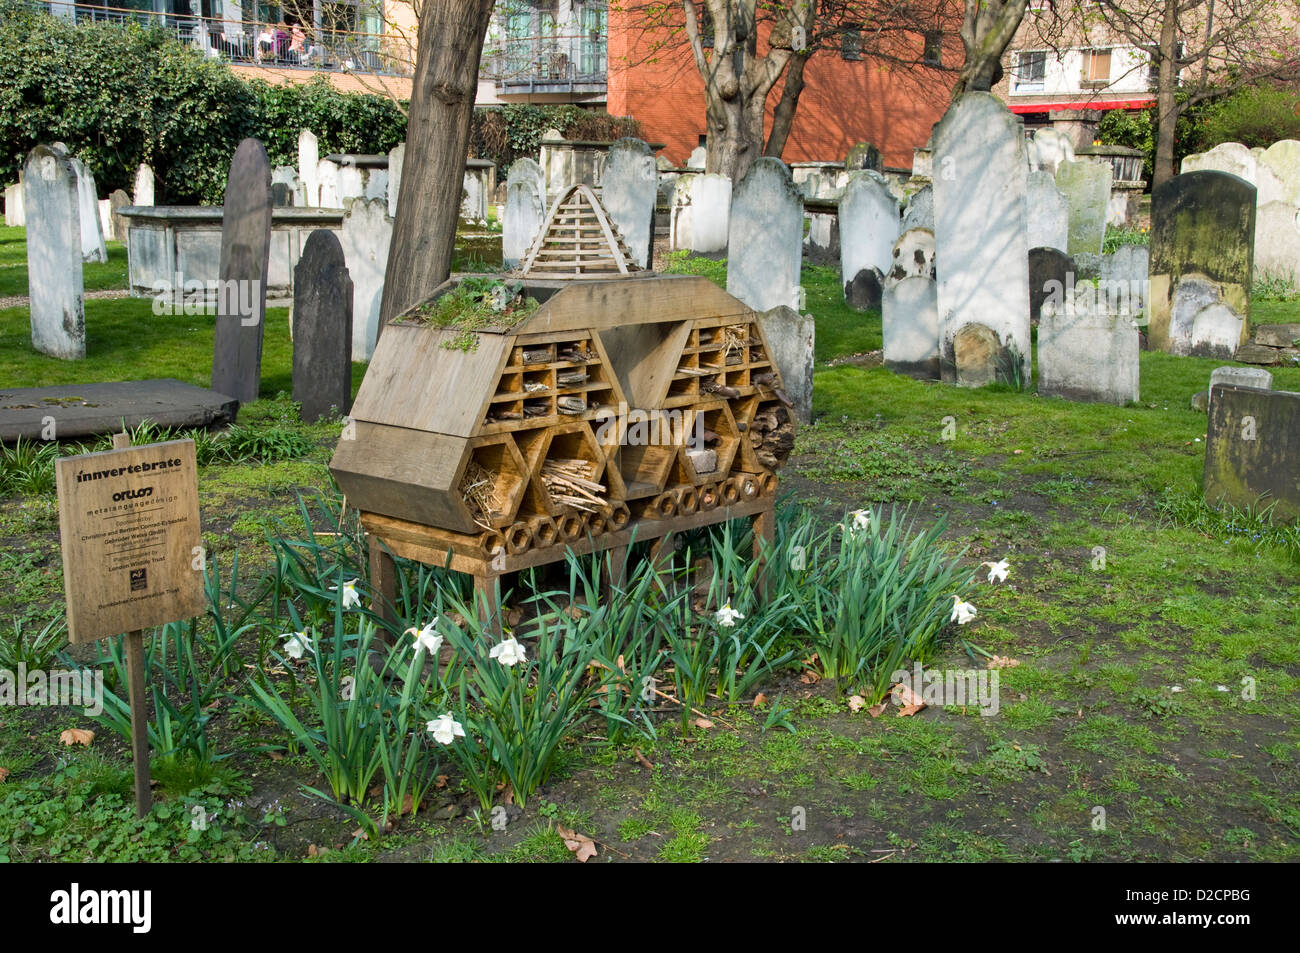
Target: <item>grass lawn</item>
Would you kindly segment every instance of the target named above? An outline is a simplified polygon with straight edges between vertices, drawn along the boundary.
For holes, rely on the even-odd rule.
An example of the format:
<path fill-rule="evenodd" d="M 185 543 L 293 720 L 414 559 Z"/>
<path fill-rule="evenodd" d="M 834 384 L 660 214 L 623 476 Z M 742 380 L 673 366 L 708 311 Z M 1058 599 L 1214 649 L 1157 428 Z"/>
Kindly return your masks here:
<path fill-rule="evenodd" d="M 1300 861 L 1300 533 L 1255 513 L 1216 513 L 1199 501 L 1206 418 L 1188 406 L 1219 361 L 1141 354 L 1141 403 L 1124 407 L 1070 403 L 1000 386 L 972 391 L 896 376 L 865 355 L 881 346 L 880 317 L 845 309 L 833 270 L 808 267 L 803 278 L 817 327 L 814 425 L 802 428 L 782 481 L 793 503 L 831 521 L 865 505 L 910 506 L 923 523 L 946 518 L 946 535 L 971 563 L 1008 559 L 1011 574 L 1002 586 L 980 582 L 971 598 L 978 615 L 943 650 L 937 669 L 984 668 L 987 653 L 1001 657 L 999 711 L 983 718 L 975 706 L 930 707 L 909 718 L 852 711 L 825 682 L 811 682 L 797 665 L 777 673 L 760 690 L 789 707 L 794 730 L 764 729 L 766 713 L 748 704 L 716 707 L 713 728 L 681 727 L 669 713 L 653 738 L 615 746 L 583 742 L 565 749 L 558 772 L 502 832 L 481 825 L 454 777 L 423 812 L 382 838 L 353 842 L 354 819 L 300 790 L 321 780 L 301 754 L 274 761 L 251 750 L 268 727 L 223 706 L 214 712 L 214 732 L 235 754 L 197 796 L 182 778 L 165 778 L 158 795 L 165 806 L 198 796 L 233 804 L 224 842 L 198 844 L 194 858 L 305 858 L 310 846 L 330 845 L 329 860 L 567 860 L 556 822 L 594 837 L 609 860 L 869 860 Z M 0 857 L 189 859 L 163 824 L 147 831 L 129 817 L 129 758 L 121 738 L 70 710 L 28 709 L 0 721 L 0 765 L 12 773 L 0 789 Z M 315 448 L 292 460 L 204 467 L 200 481 L 205 537 L 226 567 L 237 550 L 247 587 L 270 568 L 267 529 L 307 536 L 296 495 L 330 488 L 326 467 L 338 426 L 303 427 L 276 392 L 289 390 L 290 345 L 283 311 L 268 315 L 262 399 L 241 413 L 241 423 L 300 428 Z M 205 384 L 210 371 L 212 318 L 153 317 L 146 301 L 87 302 L 88 359 L 75 363 L 37 358 L 25 336 L 25 310 L 0 311 L 0 375 L 22 385 L 166 375 Z M 56 508 L 48 494 L 0 501 L 0 619 L 20 618 L 37 627 L 63 611 Z M 1300 301 L 1256 302 L 1256 321 L 1300 321 Z M 99 728 L 92 748 L 71 752 L 58 744 L 59 730 L 75 726 Z M 1300 390 L 1300 367 L 1274 370 L 1276 388 Z M 675 266 L 722 279 L 725 265 L 691 260 Z M 78 813 L 59 806 L 75 796 L 96 807 Z"/>

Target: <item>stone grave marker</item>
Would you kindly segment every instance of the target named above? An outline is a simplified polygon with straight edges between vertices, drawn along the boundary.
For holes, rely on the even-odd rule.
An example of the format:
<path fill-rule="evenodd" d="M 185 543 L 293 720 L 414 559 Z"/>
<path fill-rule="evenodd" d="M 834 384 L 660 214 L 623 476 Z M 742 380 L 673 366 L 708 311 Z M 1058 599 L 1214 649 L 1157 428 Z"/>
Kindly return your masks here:
<path fill-rule="evenodd" d="M 693 207 L 691 223 L 692 251 L 704 253 L 725 251 L 728 247 L 730 212 L 732 204 L 732 182 L 728 176 L 720 174 L 706 174 L 695 177 L 690 196 Z"/>
<path fill-rule="evenodd" d="M 1072 255 L 1083 253 L 1102 254 L 1113 173 L 1109 164 L 1084 160 L 1078 161 L 1066 161 L 1060 163 L 1055 174 L 1055 182 L 1068 201 L 1069 215 L 1068 242 L 1065 250 Z"/>
<path fill-rule="evenodd" d="M 1257 207 L 1254 271 L 1256 275 L 1284 279 L 1300 286 L 1300 208 L 1284 201 L 1273 201 Z"/>
<path fill-rule="evenodd" d="M 845 172 L 868 170 L 879 173 L 883 171 L 883 165 L 880 151 L 872 143 L 860 142 L 849 149 L 844 161 Z"/>
<path fill-rule="evenodd" d="M 23 203 L 23 187 L 21 182 L 5 186 L 5 226 L 10 227 L 24 227 L 25 219 Z"/>
<path fill-rule="evenodd" d="M 80 211 L 76 167 L 66 153 L 40 144 L 27 157 L 23 171 L 24 206 L 29 215 L 26 233 L 30 316 L 33 347 L 39 352 L 63 359 L 78 359 L 85 356 L 85 341 Z"/>
<path fill-rule="evenodd" d="M 699 146 L 692 150 L 686 161 L 685 167 L 689 170 L 703 172 L 706 167 L 707 149 L 703 146 Z"/>
<path fill-rule="evenodd" d="M 319 187 L 320 189 L 319 172 L 320 159 L 318 139 L 309 129 L 301 129 L 298 138 L 298 175 L 303 185 L 306 200 L 304 204 L 313 207 L 320 207 Z"/>
<path fill-rule="evenodd" d="M 892 265 L 885 279 L 885 285 L 913 276 L 921 277 L 933 280 L 935 276 L 935 242 L 933 230 L 926 228 L 912 228 L 903 232 L 894 243 L 891 257 Z"/>
<path fill-rule="evenodd" d="M 763 331 L 771 352 L 771 357 L 780 374 L 787 398 L 792 402 L 795 415 L 803 423 L 811 423 L 812 412 L 815 324 L 811 315 L 802 314 L 787 306 L 779 306 L 763 313 L 760 318 Z"/>
<path fill-rule="evenodd" d="M 884 277 L 894 265 L 894 243 L 898 238 L 901 224 L 898 203 L 877 172 L 859 171 L 850 174 L 839 209 L 841 275 L 845 285 L 845 301 L 853 308 L 860 310 L 880 307 L 880 292 Z"/>
<path fill-rule="evenodd" d="M 316 179 L 318 190 L 318 205 L 322 208 L 343 208 L 340 185 L 340 167 L 334 161 L 327 159 L 321 159 L 317 166 Z"/>
<path fill-rule="evenodd" d="M 924 380 L 936 380 L 940 378 L 939 328 L 935 280 L 910 274 L 897 281 L 890 281 L 884 288 L 881 307 L 885 366 L 897 373 Z"/>
<path fill-rule="evenodd" d="M 644 141 L 634 138 L 623 138 L 610 145 L 603 179 L 602 202 L 612 223 L 617 226 L 635 262 L 643 268 L 650 268 L 653 241 L 654 214 L 658 193 L 658 173 L 653 152 Z"/>
<path fill-rule="evenodd" d="M 800 272 L 802 261 L 803 199 L 793 181 L 789 168 L 777 158 L 763 157 L 754 162 L 735 190 L 729 216 L 727 292 L 758 311 L 767 311 L 782 305 L 803 304 L 800 289 Z"/>
<path fill-rule="evenodd" d="M 266 151 L 259 141 L 250 137 L 241 142 L 231 162 L 224 202 L 212 376 L 212 389 L 247 404 L 257 399 L 259 392 L 272 212 L 271 195 L 271 170 Z"/>
<path fill-rule="evenodd" d="M 1041 318 L 1042 305 L 1054 292 L 1063 293 L 1067 286 L 1073 288 L 1076 272 L 1074 261 L 1057 247 L 1036 247 L 1029 250 L 1029 297 L 1031 322 L 1037 324 Z"/>
<path fill-rule="evenodd" d="M 1210 408 L 1203 484 L 1206 503 L 1213 506 L 1227 503 L 1239 508 L 1273 506 L 1272 518 L 1291 521 L 1300 520 L 1300 415 L 1300 393 L 1267 390 L 1230 384 L 1214 385 Z"/>
<path fill-rule="evenodd" d="M 78 183 L 79 219 L 83 261 L 102 263 L 107 261 L 107 257 L 95 182 L 93 174 L 83 161 L 74 156 L 70 156 L 77 174 Z"/>
<path fill-rule="evenodd" d="M 913 228 L 927 228 L 933 230 L 934 226 L 934 216 L 933 189 L 932 185 L 926 185 L 913 194 L 904 213 L 901 227 L 904 231 Z"/>
<path fill-rule="evenodd" d="M 293 196 L 291 189 L 286 183 L 280 182 L 273 182 L 271 187 L 272 203 L 274 208 L 283 208 L 292 206 Z"/>
<path fill-rule="evenodd" d="M 513 269 L 527 254 L 545 220 L 546 210 L 544 202 L 544 177 L 540 165 L 532 158 L 522 157 L 512 164 L 507 176 L 506 197 L 502 236 L 503 265 Z"/>
<path fill-rule="evenodd" d="M 155 206 L 155 177 L 152 168 L 146 164 L 141 164 L 138 168 L 135 176 L 133 189 L 132 204 L 136 206 Z"/>
<path fill-rule="evenodd" d="M 120 214 L 120 209 L 132 205 L 131 200 L 124 190 L 118 189 L 112 192 L 109 197 L 110 219 L 109 237 L 116 241 L 123 243 L 127 242 L 129 222 L 126 217 Z"/>
<path fill-rule="evenodd" d="M 332 408 L 344 416 L 350 410 L 353 285 L 346 266 L 342 245 L 334 232 L 318 228 L 309 235 L 294 271 L 293 346 L 293 399 L 301 404 L 301 415 L 305 421 L 314 422 L 328 415 Z"/>
<path fill-rule="evenodd" d="M 1057 249 L 1065 253 L 1068 246 L 1070 210 L 1066 195 L 1057 187 L 1055 178 L 1048 171 L 1040 169 L 1029 173 L 1027 181 L 1026 210 L 1027 215 L 1028 243 L 1030 248 L 1048 247 Z"/>
<path fill-rule="evenodd" d="M 1030 338 L 1028 254 L 1025 201 L 1028 166 L 1021 123 L 989 92 L 970 92 L 958 99 L 935 127 L 933 165 L 938 309 L 944 379 L 973 383 L 990 381 L 999 375 L 1028 382 L 1033 372 Z M 978 370 L 972 362 L 978 358 L 989 362 Z M 966 326 L 981 326 L 963 335 Z M 1013 361 L 1019 361 L 1019 372 L 1013 372 Z"/>
<path fill-rule="evenodd" d="M 1091 282 L 1079 282 L 1072 290 L 1073 294 L 1055 296 L 1044 302 L 1038 335 L 1038 392 L 1045 396 L 1059 396 L 1070 400 L 1100 402 L 1122 405 L 1139 400 L 1139 335 L 1132 315 L 1110 310 L 1105 299 Z"/>
<path fill-rule="evenodd" d="M 1075 160 L 1073 141 L 1065 134 L 1051 127 L 1038 130 L 1029 144 L 1028 153 L 1031 170 L 1047 172 L 1054 175 L 1062 162 Z"/>
<path fill-rule="evenodd" d="M 404 162 L 406 143 L 402 142 L 389 151 L 389 159 L 387 193 L 388 210 L 390 217 L 395 217 L 396 213 Z M 544 193 L 544 181 L 542 190 Z"/>
<path fill-rule="evenodd" d="M 353 287 L 351 360 L 368 361 L 374 350 L 379 331 L 379 315 L 394 220 L 387 213 L 387 202 L 382 200 L 353 199 L 344 214 L 341 239 L 346 263 Z"/>

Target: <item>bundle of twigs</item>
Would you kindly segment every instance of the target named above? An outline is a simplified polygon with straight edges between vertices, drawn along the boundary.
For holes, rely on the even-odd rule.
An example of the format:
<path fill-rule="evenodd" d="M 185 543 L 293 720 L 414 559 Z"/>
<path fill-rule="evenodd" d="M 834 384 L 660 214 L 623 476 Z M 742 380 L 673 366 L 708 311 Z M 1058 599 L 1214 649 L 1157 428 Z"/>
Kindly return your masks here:
<path fill-rule="evenodd" d="M 467 465 L 459 489 L 475 523 L 486 529 L 492 529 L 490 517 L 504 508 L 503 503 L 497 495 L 494 475 L 472 459 Z"/>
<path fill-rule="evenodd" d="M 743 323 L 724 327 L 723 332 L 724 354 L 728 358 L 727 363 L 733 363 L 729 359 L 733 352 L 740 353 L 749 343 L 749 325 Z"/>
<path fill-rule="evenodd" d="M 553 502 L 560 505 L 568 505 L 578 510 L 589 513 L 596 512 L 608 505 L 602 495 L 606 488 L 600 483 L 590 479 L 594 470 L 594 463 L 583 459 L 554 459 L 543 462 L 541 477 Z"/>

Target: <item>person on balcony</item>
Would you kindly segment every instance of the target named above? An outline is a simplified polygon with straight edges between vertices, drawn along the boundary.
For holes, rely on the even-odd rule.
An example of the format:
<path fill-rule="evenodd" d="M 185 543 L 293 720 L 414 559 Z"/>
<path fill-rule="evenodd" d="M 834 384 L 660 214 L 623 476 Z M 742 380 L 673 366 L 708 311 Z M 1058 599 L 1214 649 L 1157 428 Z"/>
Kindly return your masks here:
<path fill-rule="evenodd" d="M 255 48 L 255 57 L 259 63 L 274 56 L 275 34 L 270 24 L 264 24 L 256 39 Z"/>

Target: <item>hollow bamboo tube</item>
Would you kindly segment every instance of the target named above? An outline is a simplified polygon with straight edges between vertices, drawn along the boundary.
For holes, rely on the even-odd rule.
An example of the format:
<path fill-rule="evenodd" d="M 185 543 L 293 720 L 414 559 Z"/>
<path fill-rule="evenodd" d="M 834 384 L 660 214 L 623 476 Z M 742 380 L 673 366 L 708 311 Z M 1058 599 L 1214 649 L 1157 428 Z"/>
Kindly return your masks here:
<path fill-rule="evenodd" d="M 559 516 L 556 520 L 560 535 L 564 541 L 569 542 L 582 538 L 584 531 L 583 519 L 580 513 L 569 513 Z"/>
<path fill-rule="evenodd" d="M 739 485 L 742 500 L 748 502 L 758 497 L 760 491 L 758 481 L 753 475 L 746 475 L 737 478 Z"/>
<path fill-rule="evenodd" d="M 482 554 L 489 557 L 494 556 L 499 552 L 506 551 L 506 540 L 502 533 L 494 530 L 482 532 L 477 538 L 477 544 Z"/>
<path fill-rule="evenodd" d="M 595 536 L 603 535 L 608 529 L 609 522 L 607 514 L 599 511 L 588 515 L 585 520 L 586 528 L 586 533 L 594 537 Z"/>
<path fill-rule="evenodd" d="M 607 515 L 608 528 L 612 531 L 617 531 L 627 526 L 631 520 L 631 514 L 629 508 L 626 503 L 620 502 L 612 505 Z"/>
<path fill-rule="evenodd" d="M 778 479 L 774 473 L 766 472 L 759 476 L 759 487 L 762 495 L 771 495 L 775 493 L 778 485 Z"/>

